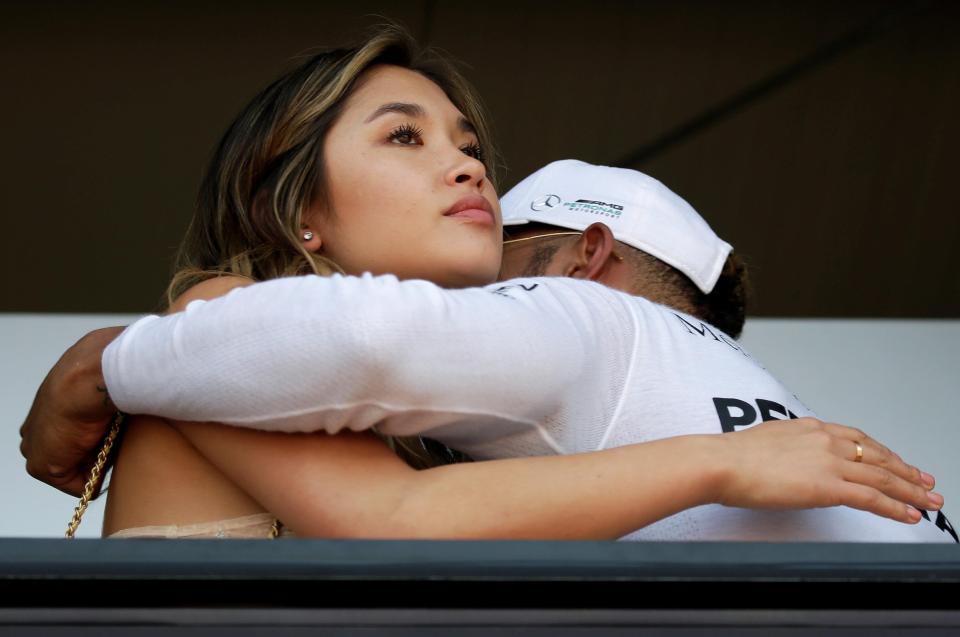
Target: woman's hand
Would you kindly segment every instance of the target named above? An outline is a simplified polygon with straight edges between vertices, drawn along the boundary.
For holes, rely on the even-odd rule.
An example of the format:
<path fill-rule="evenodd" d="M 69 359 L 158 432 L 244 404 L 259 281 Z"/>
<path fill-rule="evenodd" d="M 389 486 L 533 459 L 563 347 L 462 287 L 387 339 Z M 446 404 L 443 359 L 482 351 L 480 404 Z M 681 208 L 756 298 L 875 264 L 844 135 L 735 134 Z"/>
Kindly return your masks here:
<path fill-rule="evenodd" d="M 814 508 L 844 505 L 907 523 L 915 523 L 922 517 L 917 509 L 938 510 L 943 504 L 943 497 L 930 491 L 934 485 L 933 477 L 904 462 L 900 457 L 858 429 L 827 423 L 811 418 L 803 418 L 795 420 L 767 422 L 745 430 L 719 436 L 724 444 L 724 458 L 727 463 L 716 501 L 727 506 L 770 509 Z M 857 446 L 862 447 L 862 460 L 857 462 Z"/>

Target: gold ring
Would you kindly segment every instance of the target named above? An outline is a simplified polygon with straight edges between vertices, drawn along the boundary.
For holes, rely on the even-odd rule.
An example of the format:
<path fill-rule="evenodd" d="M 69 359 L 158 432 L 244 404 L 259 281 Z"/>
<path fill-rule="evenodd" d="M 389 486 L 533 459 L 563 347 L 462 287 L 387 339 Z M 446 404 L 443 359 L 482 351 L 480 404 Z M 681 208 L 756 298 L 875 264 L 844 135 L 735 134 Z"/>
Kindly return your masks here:
<path fill-rule="evenodd" d="M 863 447 L 857 442 L 855 442 L 856 450 L 856 456 L 853 462 L 862 462 L 863 456 Z"/>

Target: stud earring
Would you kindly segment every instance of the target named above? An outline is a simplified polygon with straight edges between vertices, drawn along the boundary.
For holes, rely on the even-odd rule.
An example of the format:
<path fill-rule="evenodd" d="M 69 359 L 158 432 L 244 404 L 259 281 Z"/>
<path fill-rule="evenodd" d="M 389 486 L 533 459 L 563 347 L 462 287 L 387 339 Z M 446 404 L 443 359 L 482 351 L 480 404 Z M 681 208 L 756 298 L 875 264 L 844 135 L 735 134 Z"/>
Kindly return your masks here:
<path fill-rule="evenodd" d="M 313 239 L 315 234 L 311 231 L 305 231 L 302 236 L 304 241 L 309 241 Z"/>

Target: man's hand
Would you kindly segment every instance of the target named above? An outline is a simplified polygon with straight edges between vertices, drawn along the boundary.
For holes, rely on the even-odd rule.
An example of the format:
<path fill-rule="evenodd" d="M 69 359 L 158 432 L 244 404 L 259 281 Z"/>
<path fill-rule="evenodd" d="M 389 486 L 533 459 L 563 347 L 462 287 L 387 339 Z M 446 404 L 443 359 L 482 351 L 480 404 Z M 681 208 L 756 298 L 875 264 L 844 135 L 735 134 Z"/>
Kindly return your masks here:
<path fill-rule="evenodd" d="M 101 357 L 106 346 L 123 331 L 124 327 L 108 327 L 90 332 L 65 352 L 43 381 L 20 431 L 21 439 L 20 451 L 27 461 L 26 469 L 31 476 L 74 496 L 80 495 L 116 408 L 107 393 L 101 370 Z"/>

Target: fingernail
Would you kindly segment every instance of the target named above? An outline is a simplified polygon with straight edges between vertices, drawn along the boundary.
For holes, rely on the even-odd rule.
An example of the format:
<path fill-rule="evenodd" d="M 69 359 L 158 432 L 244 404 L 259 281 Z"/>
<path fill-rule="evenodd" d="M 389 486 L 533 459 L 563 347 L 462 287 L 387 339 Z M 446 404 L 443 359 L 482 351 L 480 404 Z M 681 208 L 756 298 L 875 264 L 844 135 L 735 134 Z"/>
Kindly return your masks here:
<path fill-rule="evenodd" d="M 935 485 L 935 478 L 930 474 L 921 471 L 921 479 L 925 486 L 932 489 Z"/>
<path fill-rule="evenodd" d="M 931 503 L 935 504 L 938 508 L 942 506 L 944 502 L 944 499 L 942 495 L 934 492 L 928 492 L 928 499 Z"/>
<path fill-rule="evenodd" d="M 908 505 L 906 508 L 908 517 L 911 522 L 916 522 L 920 520 L 921 516 L 920 511 Z"/>

